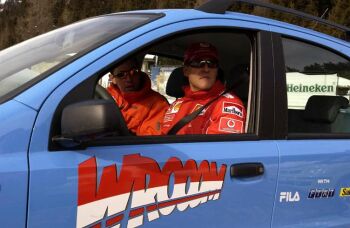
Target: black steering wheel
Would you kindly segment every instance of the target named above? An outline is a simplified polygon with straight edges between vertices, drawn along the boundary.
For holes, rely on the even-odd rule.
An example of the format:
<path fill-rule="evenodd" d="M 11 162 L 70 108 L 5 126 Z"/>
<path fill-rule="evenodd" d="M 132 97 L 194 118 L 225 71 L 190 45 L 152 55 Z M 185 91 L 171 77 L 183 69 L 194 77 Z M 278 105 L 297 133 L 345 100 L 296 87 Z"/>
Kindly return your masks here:
<path fill-rule="evenodd" d="M 99 84 L 96 84 L 94 98 L 95 96 L 95 99 L 112 100 L 114 101 L 113 97 L 110 94 L 106 89 Z"/>
<path fill-rule="evenodd" d="M 115 102 L 113 98 L 110 94 L 105 88 L 98 84 L 96 84 L 94 97 L 96 98 L 94 99 L 101 99 L 111 101 L 115 105 L 116 111 L 116 118 L 118 118 L 118 122 L 119 124 L 118 129 L 118 133 L 123 136 L 126 136 L 131 135 L 124 118 L 118 106 Z"/>

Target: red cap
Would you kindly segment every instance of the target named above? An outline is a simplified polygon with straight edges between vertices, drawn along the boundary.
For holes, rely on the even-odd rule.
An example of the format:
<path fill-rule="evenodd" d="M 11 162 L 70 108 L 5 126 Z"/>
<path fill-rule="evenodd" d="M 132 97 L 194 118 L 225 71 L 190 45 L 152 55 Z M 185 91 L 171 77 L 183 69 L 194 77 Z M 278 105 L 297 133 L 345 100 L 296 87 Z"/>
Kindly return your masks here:
<path fill-rule="evenodd" d="M 185 64 L 195 59 L 200 59 L 209 58 L 213 59 L 218 60 L 218 53 L 216 48 L 212 45 L 209 43 L 202 42 L 198 43 L 195 43 L 190 45 L 186 50 L 184 56 L 184 62 Z"/>

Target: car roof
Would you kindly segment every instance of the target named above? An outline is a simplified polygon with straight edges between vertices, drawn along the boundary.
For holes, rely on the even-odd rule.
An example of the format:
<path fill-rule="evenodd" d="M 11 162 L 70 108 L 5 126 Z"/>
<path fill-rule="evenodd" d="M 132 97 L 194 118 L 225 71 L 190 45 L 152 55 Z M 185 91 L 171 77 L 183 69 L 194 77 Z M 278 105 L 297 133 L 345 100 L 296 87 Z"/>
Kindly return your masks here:
<path fill-rule="evenodd" d="M 128 13 L 163 13 L 167 16 L 159 20 L 179 21 L 194 19 L 207 19 L 211 18 L 224 19 L 233 19 L 253 22 L 261 24 L 265 24 L 267 26 L 273 26 L 296 31 L 311 35 L 325 39 L 345 46 L 350 48 L 350 43 L 348 42 L 333 36 L 320 32 L 307 28 L 285 22 L 273 19 L 260 16 L 252 15 L 238 12 L 226 11 L 225 14 L 209 13 L 194 9 L 161 9 L 157 10 L 146 10 L 128 11 Z"/>

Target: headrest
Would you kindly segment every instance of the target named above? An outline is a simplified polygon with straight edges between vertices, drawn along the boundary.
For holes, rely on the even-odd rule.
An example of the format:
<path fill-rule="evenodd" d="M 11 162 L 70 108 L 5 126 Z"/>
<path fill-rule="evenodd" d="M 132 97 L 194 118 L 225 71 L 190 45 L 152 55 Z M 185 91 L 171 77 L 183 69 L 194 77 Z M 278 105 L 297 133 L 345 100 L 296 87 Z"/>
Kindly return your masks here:
<path fill-rule="evenodd" d="M 338 114 L 340 109 L 343 109 L 348 107 L 349 103 L 348 99 L 344 97 L 340 96 L 330 96 L 316 95 L 312 95 L 308 100 L 305 109 L 304 115 L 304 119 L 316 122 L 323 122 L 330 123 L 334 122 Z"/>
<path fill-rule="evenodd" d="M 243 64 L 239 64 L 231 68 L 230 71 L 229 77 L 226 78 L 226 84 L 229 84 L 226 86 L 228 86 L 233 89 L 236 87 L 237 87 L 244 83 L 249 82 L 249 69 L 247 65 Z"/>
<path fill-rule="evenodd" d="M 248 65 L 244 64 L 240 64 L 235 66 L 230 70 L 230 72 L 229 77 L 226 77 L 226 87 L 234 91 L 235 94 L 243 100 L 243 101 L 248 99 L 249 85 L 249 69 Z"/>
<path fill-rule="evenodd" d="M 182 88 L 183 86 L 188 84 L 188 79 L 184 76 L 183 71 L 183 67 L 179 67 L 172 71 L 167 82 L 166 87 L 166 94 L 173 97 L 178 98 L 182 97 L 184 96 L 184 92 Z"/>

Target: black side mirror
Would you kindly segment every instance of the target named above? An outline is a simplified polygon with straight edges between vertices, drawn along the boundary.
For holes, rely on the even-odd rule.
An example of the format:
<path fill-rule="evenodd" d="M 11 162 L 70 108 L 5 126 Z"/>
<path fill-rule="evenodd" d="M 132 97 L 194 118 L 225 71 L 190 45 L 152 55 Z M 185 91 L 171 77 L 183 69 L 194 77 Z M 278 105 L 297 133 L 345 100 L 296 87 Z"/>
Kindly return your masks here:
<path fill-rule="evenodd" d="M 61 135 L 53 138 L 53 141 L 57 142 L 64 147 L 73 147 L 78 146 L 85 142 L 100 138 L 109 135 L 130 135 L 129 131 L 126 125 L 123 117 L 118 107 L 113 100 L 90 100 L 72 104 L 65 107 L 62 112 L 61 123 Z"/>

